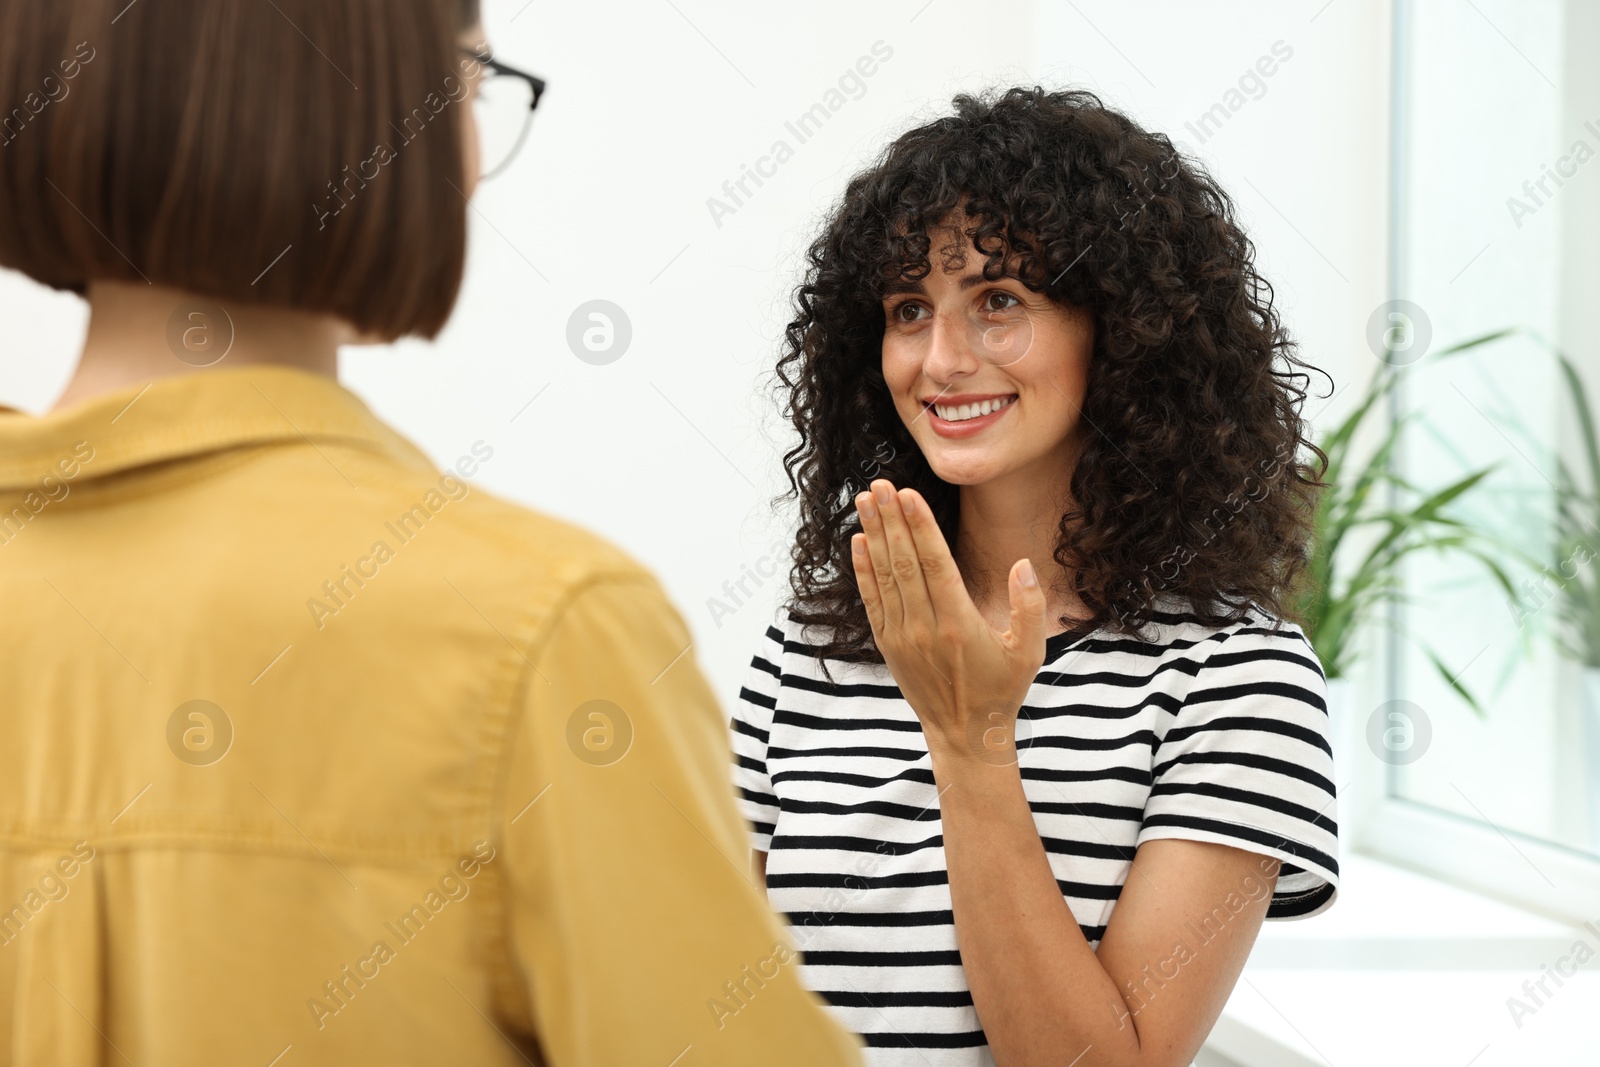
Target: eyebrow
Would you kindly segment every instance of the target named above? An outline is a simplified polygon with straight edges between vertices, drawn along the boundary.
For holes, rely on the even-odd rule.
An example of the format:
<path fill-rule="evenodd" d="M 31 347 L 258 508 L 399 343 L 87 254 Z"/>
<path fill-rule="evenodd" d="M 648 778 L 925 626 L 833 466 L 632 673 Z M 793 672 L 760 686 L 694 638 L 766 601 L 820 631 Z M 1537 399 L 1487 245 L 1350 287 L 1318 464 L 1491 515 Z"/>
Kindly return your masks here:
<path fill-rule="evenodd" d="M 884 290 L 884 297 L 903 294 L 920 294 L 926 292 L 921 279 L 909 279 L 901 277 L 888 283 Z M 958 282 L 959 287 L 964 291 L 992 282 L 980 272 L 963 275 Z M 1005 280 L 1012 277 L 1007 275 L 998 280 Z"/>

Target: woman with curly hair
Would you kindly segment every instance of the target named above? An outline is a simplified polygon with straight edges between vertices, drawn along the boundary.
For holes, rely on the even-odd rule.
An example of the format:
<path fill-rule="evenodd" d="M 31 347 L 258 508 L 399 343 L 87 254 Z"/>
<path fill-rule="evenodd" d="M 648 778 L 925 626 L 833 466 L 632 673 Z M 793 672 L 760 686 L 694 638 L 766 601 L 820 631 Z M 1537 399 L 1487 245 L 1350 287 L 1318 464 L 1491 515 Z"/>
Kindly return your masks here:
<path fill-rule="evenodd" d="M 874 1064 L 1189 1065 L 1227 1001 L 1263 920 L 1307 917 L 1327 909 L 1337 894 L 1335 792 L 1322 668 L 1295 618 L 1319 478 L 1300 414 L 1310 367 L 1296 358 L 1227 196 L 1196 164 L 1089 93 L 1031 89 L 954 100 L 954 113 L 905 133 L 853 181 L 814 244 L 778 371 L 799 442 L 785 456 L 790 493 L 802 506 L 788 603 L 758 651 L 733 719 L 736 777 L 770 899 L 789 918 L 802 951 L 803 977 L 867 1043 Z"/>

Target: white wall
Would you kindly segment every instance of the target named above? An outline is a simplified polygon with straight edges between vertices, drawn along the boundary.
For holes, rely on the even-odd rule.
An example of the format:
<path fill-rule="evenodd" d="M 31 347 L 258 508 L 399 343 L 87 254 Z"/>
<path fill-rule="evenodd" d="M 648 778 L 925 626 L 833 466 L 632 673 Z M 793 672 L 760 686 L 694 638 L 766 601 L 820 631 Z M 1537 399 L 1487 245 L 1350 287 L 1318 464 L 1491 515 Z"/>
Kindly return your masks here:
<path fill-rule="evenodd" d="M 478 194 L 468 280 L 455 320 L 437 344 L 350 351 L 342 375 L 375 409 L 444 461 L 481 437 L 497 448 L 479 484 L 534 507 L 577 519 L 625 546 L 660 572 L 697 635 L 696 653 L 724 699 L 731 700 L 782 579 L 770 579 L 733 615 L 715 624 L 706 602 L 765 558 L 783 569 L 787 547 L 766 503 L 782 484 L 777 458 L 783 441 L 764 379 L 774 360 L 801 249 L 846 178 L 897 132 L 945 107 L 954 91 L 1019 82 L 1085 86 L 1200 154 L 1237 198 L 1293 332 L 1338 381 L 1370 371 L 1362 330 L 1381 293 L 1386 5 L 1376 0 L 1211 3 L 1008 0 L 973 5 L 952 0 L 754 5 L 726 0 L 609 0 L 579 5 L 485 0 L 487 25 L 500 55 L 550 81 L 525 156 Z M 0 402 L 43 411 L 66 381 L 84 318 L 76 299 L 46 294 L 14 275 L 0 275 Z M 632 321 L 633 342 L 619 361 L 599 367 L 577 360 L 564 339 L 572 311 L 593 298 L 617 303 Z M 814 137 L 797 146 L 783 124 L 815 103 L 878 42 L 894 52 Z M 715 221 L 705 202 L 784 137 L 796 151 L 734 214 Z M 1241 76 L 1281 40 L 1292 53 L 1259 88 L 1229 100 Z M 1204 143 L 1187 126 L 1217 103 L 1244 102 Z"/>

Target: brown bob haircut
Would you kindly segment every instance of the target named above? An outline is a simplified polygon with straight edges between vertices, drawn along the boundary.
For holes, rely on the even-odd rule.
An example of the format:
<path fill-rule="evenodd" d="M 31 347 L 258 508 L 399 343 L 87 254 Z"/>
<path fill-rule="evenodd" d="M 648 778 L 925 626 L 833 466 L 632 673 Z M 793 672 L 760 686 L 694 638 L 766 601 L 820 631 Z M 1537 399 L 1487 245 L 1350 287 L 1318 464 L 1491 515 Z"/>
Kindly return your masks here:
<path fill-rule="evenodd" d="M 90 281 L 151 282 L 227 301 L 265 304 L 339 316 L 366 334 L 386 339 L 438 333 L 453 310 L 464 269 L 466 234 L 463 128 L 469 58 L 459 51 L 458 35 L 478 22 L 476 0 L 128 0 L 0 0 L 0 263 L 51 287 L 83 293 Z"/>

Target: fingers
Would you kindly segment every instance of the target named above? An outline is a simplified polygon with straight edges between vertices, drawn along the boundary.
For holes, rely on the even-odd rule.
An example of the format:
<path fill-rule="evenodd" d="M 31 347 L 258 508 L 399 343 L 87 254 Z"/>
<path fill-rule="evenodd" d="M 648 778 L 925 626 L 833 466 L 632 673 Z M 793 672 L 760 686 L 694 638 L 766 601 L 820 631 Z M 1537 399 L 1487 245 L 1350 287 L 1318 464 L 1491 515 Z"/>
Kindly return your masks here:
<path fill-rule="evenodd" d="M 882 595 L 868 552 L 868 542 L 865 534 L 857 533 L 851 537 L 851 555 L 857 585 L 876 640 L 881 648 L 882 642 L 881 632 L 885 622 Z"/>
<path fill-rule="evenodd" d="M 1045 649 L 1046 619 L 1046 597 L 1029 559 L 1018 560 L 1012 568 L 1009 579 L 1010 604 L 1011 608 L 1009 633 L 1015 649 L 1031 654 L 1042 662 Z"/>
<path fill-rule="evenodd" d="M 910 488 L 899 490 L 898 497 L 918 556 L 921 562 L 923 578 L 932 602 L 935 616 L 953 616 L 970 603 L 970 598 L 942 531 L 925 500 L 917 491 Z"/>
<path fill-rule="evenodd" d="M 872 483 L 871 492 L 861 494 L 856 498 L 864 532 L 867 536 L 869 554 L 883 598 L 886 616 L 897 625 L 906 627 L 915 622 L 932 622 L 933 606 L 923 575 L 921 562 L 898 496 L 890 482 L 881 479 Z"/>
<path fill-rule="evenodd" d="M 864 491 L 856 496 L 855 501 L 863 533 L 855 536 L 865 542 L 870 582 L 875 587 L 881 618 L 890 625 L 899 628 L 903 625 L 905 609 L 900 587 L 891 565 L 890 551 L 881 515 L 873 493 Z"/>

